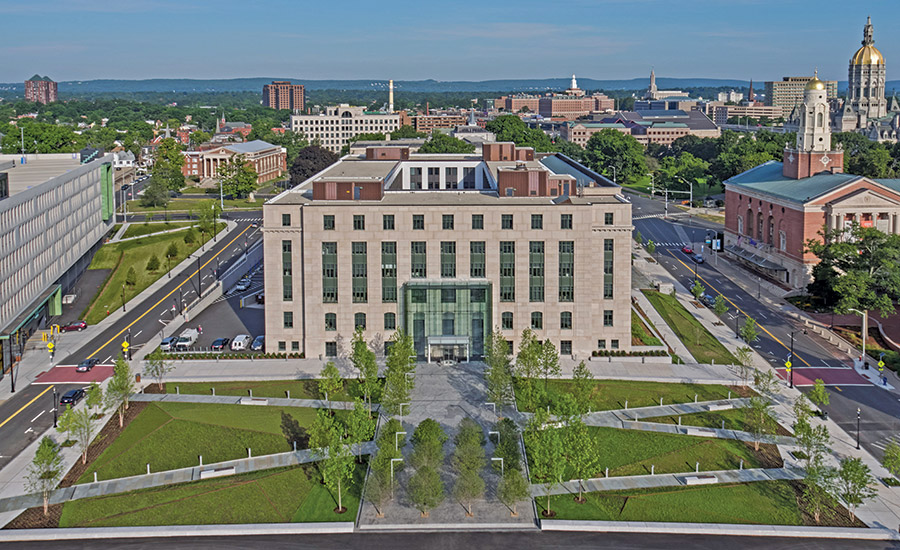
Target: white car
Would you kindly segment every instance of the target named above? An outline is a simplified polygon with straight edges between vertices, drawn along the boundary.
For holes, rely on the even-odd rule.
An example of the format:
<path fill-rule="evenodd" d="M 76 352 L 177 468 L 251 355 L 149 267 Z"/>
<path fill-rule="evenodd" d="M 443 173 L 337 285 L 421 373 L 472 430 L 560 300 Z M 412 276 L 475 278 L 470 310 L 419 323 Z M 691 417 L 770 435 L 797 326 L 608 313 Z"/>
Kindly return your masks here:
<path fill-rule="evenodd" d="M 252 336 L 245 334 L 241 334 L 236 336 L 235 336 L 231 343 L 231 351 L 237 351 L 246 350 L 252 342 Z"/>
<path fill-rule="evenodd" d="M 242 279 L 235 285 L 235 289 L 238 291 L 244 291 L 249 290 L 251 281 L 247 279 Z"/>

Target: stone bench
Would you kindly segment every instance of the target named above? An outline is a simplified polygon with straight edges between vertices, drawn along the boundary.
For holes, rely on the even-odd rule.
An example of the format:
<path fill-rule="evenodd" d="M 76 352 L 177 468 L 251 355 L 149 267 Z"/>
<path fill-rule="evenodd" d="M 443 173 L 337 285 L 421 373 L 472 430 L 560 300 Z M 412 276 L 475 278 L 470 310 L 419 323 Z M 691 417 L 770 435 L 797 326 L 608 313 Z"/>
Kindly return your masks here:
<path fill-rule="evenodd" d="M 268 405 L 268 399 L 262 398 L 241 397 L 240 402 L 241 405 L 260 405 L 264 406 Z"/>
<path fill-rule="evenodd" d="M 726 403 L 718 404 L 714 403 L 707 406 L 708 411 L 717 411 L 730 410 L 734 408 L 733 403 Z"/>
<path fill-rule="evenodd" d="M 711 437 L 717 436 L 715 430 L 709 428 L 691 427 L 685 427 L 684 430 L 685 434 L 694 436 Z"/>
<path fill-rule="evenodd" d="M 716 484 L 718 481 L 716 475 L 706 474 L 704 475 L 699 475 L 685 476 L 683 479 L 685 485 L 699 485 Z"/>
<path fill-rule="evenodd" d="M 215 469 L 203 470 L 200 473 L 200 479 L 206 479 L 225 476 L 234 475 L 235 473 L 235 467 L 231 466 L 233 467 L 228 467 Z"/>

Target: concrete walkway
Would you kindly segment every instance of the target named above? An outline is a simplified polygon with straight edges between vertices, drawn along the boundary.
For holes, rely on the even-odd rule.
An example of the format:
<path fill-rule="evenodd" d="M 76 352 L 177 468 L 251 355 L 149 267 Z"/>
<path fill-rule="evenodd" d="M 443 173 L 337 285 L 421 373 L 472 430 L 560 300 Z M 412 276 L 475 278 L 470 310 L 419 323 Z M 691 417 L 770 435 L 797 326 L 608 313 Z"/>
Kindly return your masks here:
<path fill-rule="evenodd" d="M 693 364 L 699 363 L 698 362 L 665 321 L 653 305 L 649 301 L 641 290 L 637 289 L 632 289 L 632 297 L 660 334 L 663 340 L 683 362 Z"/>
<path fill-rule="evenodd" d="M 123 223 L 119 230 L 116 233 L 109 241 L 110 243 L 114 242 L 118 242 L 127 230 L 131 224 L 126 222 L 127 223 Z"/>
<path fill-rule="evenodd" d="M 687 486 L 686 479 L 695 476 L 715 476 L 717 484 L 781 480 L 795 480 L 804 478 L 805 472 L 798 468 L 755 468 L 751 469 L 690 472 L 668 474 L 629 476 L 620 476 L 604 478 L 594 478 L 581 481 L 575 480 L 555 484 L 550 490 L 550 495 L 579 494 L 579 483 L 583 485 L 584 492 L 591 492 L 644 489 L 659 487 L 666 487 Z M 531 495 L 536 498 L 547 495 L 547 487 L 541 484 L 531 484 Z"/>
<path fill-rule="evenodd" d="M 189 394 L 163 394 L 139 393 L 132 396 L 130 401 L 139 402 L 167 402 L 239 405 L 245 397 Z M 306 399 L 258 397 L 254 399 L 264 399 L 266 406 L 315 408 L 320 409 L 353 410 L 355 402 L 343 401 L 330 401 Z M 373 403 L 373 411 L 380 410 L 379 405 Z M 252 405 L 259 405 L 263 403 L 255 403 Z"/>
<path fill-rule="evenodd" d="M 201 473 L 233 468 L 233 475 L 237 475 L 257 471 L 298 465 L 318 461 L 321 451 L 308 449 L 223 462 L 129 477 L 76 485 L 55 490 L 50 495 L 50 504 L 59 504 L 68 501 L 123 493 L 143 489 L 201 480 Z M 42 506 L 42 498 L 40 494 L 27 494 L 0 499 L 0 513 L 22 510 L 31 507 Z M 363 444 L 360 450 L 361 454 L 369 454 L 375 450 L 374 440 Z"/>
<path fill-rule="evenodd" d="M 114 240 L 112 238 L 109 242 L 124 242 L 151 237 L 182 231 L 184 231 L 191 228 L 195 226 L 185 226 L 161 231 L 137 236 L 124 238 L 120 237 Z M 124 230 L 120 233 L 124 234 Z M 117 237 L 119 234 L 117 232 Z"/>

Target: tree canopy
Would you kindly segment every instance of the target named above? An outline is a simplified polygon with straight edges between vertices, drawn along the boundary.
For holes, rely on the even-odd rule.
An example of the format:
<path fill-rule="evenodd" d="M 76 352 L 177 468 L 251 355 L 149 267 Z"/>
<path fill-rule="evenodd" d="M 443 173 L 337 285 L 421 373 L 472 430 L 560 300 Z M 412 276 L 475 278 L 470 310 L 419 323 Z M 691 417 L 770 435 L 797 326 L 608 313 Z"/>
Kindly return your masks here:
<path fill-rule="evenodd" d="M 436 130 L 431 136 L 429 140 L 424 143 L 418 152 L 427 154 L 432 153 L 471 153 L 475 151 L 475 146 L 471 144 L 450 136 Z"/>
<path fill-rule="evenodd" d="M 338 155 L 319 146 L 311 145 L 300 150 L 290 168 L 290 179 L 292 187 L 298 185 L 317 173 L 338 161 L 339 159 Z"/>
<path fill-rule="evenodd" d="M 586 144 L 584 157 L 590 168 L 599 173 L 603 174 L 619 183 L 633 182 L 647 175 L 648 171 L 643 148 L 634 137 L 622 133 L 614 129 L 606 128 L 593 134 Z"/>
<path fill-rule="evenodd" d="M 513 142 L 519 147 L 533 147 L 536 151 L 543 152 L 556 151 L 555 147 L 548 135 L 538 128 L 530 128 L 517 115 L 502 115 L 486 123 L 486 130 L 494 133 L 498 142 Z"/>

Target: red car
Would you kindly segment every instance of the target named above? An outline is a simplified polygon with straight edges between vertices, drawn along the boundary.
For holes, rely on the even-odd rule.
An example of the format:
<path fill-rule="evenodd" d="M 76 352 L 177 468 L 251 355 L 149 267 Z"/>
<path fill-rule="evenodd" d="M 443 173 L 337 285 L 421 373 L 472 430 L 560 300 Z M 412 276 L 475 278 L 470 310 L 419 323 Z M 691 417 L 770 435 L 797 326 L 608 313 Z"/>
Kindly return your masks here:
<path fill-rule="evenodd" d="M 692 247 L 685 245 L 687 246 L 682 247 L 681 251 L 686 254 L 691 255 L 693 254 L 693 250 Z"/>
<path fill-rule="evenodd" d="M 74 321 L 68 324 L 61 327 L 60 329 L 62 332 L 79 331 L 86 329 L 89 325 L 84 321 L 80 320 L 78 321 Z"/>

